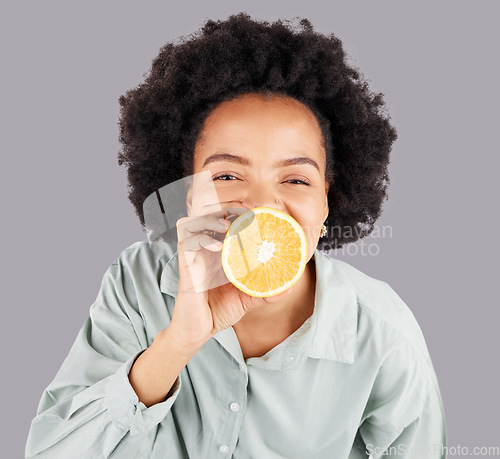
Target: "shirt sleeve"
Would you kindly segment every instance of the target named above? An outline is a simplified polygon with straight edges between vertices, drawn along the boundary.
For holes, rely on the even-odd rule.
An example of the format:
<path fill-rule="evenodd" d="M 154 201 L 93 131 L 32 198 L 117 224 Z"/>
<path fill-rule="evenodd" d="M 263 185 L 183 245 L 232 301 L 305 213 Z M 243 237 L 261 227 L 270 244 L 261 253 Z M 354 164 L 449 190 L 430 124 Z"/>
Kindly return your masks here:
<path fill-rule="evenodd" d="M 94 457 L 136 457 L 143 449 L 151 448 L 157 426 L 169 412 L 179 393 L 182 384 L 180 374 L 165 400 L 149 407 L 140 402 L 128 379 L 128 374 L 135 360 L 147 347 L 144 330 L 138 325 L 143 323 L 138 309 L 133 287 L 127 283 L 127 277 L 122 266 L 115 262 L 105 274 L 97 299 L 91 307 L 89 316 L 55 378 L 43 393 L 36 416 L 31 423 L 25 451 L 26 458 L 57 457 L 87 458 Z"/>
<path fill-rule="evenodd" d="M 429 358 L 423 358 L 408 350 L 406 346 L 402 345 L 389 355 L 380 370 L 374 385 L 359 432 L 365 444 L 367 453 L 374 459 L 389 457 L 411 459 L 432 459 L 445 458 L 446 432 L 444 412 L 440 393 L 435 373 Z"/>

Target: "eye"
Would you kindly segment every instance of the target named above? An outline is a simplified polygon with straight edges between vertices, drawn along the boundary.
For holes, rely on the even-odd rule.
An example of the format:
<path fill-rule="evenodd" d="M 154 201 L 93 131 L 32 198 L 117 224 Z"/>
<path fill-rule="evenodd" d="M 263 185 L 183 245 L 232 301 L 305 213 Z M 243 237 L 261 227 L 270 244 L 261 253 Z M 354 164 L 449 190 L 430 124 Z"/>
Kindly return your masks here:
<path fill-rule="evenodd" d="M 302 180 L 296 179 L 291 179 L 286 182 L 289 183 L 300 185 L 304 185 L 309 186 L 309 183 L 306 182 Z"/>
<path fill-rule="evenodd" d="M 236 177 L 232 176 L 234 175 L 226 174 L 221 174 L 216 176 L 215 175 L 212 179 L 213 181 L 217 180 L 226 181 L 236 180 Z"/>

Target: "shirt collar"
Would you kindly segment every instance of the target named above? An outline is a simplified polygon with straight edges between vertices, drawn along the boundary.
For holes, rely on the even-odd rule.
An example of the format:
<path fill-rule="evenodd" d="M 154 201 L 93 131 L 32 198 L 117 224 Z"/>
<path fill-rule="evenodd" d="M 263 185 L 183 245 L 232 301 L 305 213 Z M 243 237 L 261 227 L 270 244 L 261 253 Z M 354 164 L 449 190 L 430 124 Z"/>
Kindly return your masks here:
<path fill-rule="evenodd" d="M 354 287 L 342 269 L 342 262 L 330 257 L 316 249 L 314 255 L 316 274 L 315 306 L 312 316 L 308 318 L 300 328 L 267 354 L 259 358 L 246 359 L 259 366 L 270 368 L 276 364 L 269 354 L 274 351 L 279 351 L 281 364 L 280 369 L 294 369 L 307 357 L 331 360 L 349 364 L 354 363 L 357 332 L 357 321 L 358 317 L 357 298 Z M 178 259 L 176 251 L 167 262 L 162 272 L 160 280 L 160 291 L 176 298 L 178 286 Z M 213 336 L 242 364 L 243 358 L 234 329 L 230 327 Z M 292 361 L 288 361 L 292 352 L 295 356 Z"/>
<path fill-rule="evenodd" d="M 309 353 L 310 357 L 328 359 L 350 364 L 354 363 L 357 332 L 358 309 L 357 298 L 354 286 L 343 271 L 341 262 L 328 256 L 319 250 L 315 250 L 316 276 L 315 307 L 312 317 L 312 330 L 314 337 Z"/>

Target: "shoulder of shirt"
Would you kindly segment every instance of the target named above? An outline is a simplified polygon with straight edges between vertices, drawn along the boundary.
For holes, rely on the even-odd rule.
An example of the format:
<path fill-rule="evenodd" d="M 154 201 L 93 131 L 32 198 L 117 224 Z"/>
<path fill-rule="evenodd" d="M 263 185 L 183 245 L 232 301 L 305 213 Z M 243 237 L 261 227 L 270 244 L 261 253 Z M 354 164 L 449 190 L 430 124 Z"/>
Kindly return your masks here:
<path fill-rule="evenodd" d="M 153 245 L 147 241 L 138 241 L 133 243 L 124 249 L 122 251 L 113 263 L 114 264 L 122 264 L 126 265 L 130 268 L 141 265 L 145 263 L 151 263 L 155 264 L 160 263 L 166 264 L 176 253 L 176 248 L 171 244 L 164 243 L 160 245 L 157 244 Z"/>
<path fill-rule="evenodd" d="M 420 327 L 414 315 L 409 307 L 388 283 L 379 279 L 372 277 L 346 262 L 332 257 L 328 257 L 338 272 L 343 274 L 353 286 L 356 293 L 359 320 L 366 320 L 374 324 L 373 330 L 380 330 L 380 324 L 394 339 L 393 346 L 403 340 L 421 355 L 428 363 L 430 359 L 424 337 Z"/>

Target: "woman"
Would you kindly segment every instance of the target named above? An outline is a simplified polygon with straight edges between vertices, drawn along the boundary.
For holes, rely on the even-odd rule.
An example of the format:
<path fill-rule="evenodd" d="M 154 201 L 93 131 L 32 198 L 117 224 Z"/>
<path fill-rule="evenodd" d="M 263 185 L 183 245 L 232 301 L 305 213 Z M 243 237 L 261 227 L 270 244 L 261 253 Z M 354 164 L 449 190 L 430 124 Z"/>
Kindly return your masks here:
<path fill-rule="evenodd" d="M 144 83 L 121 97 L 121 164 L 127 165 L 131 198 L 144 229 L 148 230 L 146 202 L 167 184 L 193 178 L 186 195 L 186 214 L 175 220 L 176 241 L 167 240 L 159 251 L 146 242 L 133 244 L 109 267 L 89 317 L 55 379 L 44 392 L 28 438 L 26 457 L 275 458 L 334 458 L 381 457 L 385 451 L 396 457 L 441 458 L 445 443 L 444 415 L 437 381 L 421 331 L 409 309 L 387 283 L 373 279 L 348 264 L 326 256 L 323 252 L 368 235 L 380 214 L 387 187 L 389 152 L 397 134 L 383 113 L 383 95 L 371 93 L 359 72 L 347 65 L 340 40 L 315 33 L 307 19 L 296 29 L 281 21 L 271 24 L 254 21 L 243 13 L 218 22 L 208 21 L 197 36 L 163 47 Z M 203 279 L 220 259 L 221 242 L 233 215 L 260 206 L 276 208 L 294 217 L 307 233 L 308 262 L 300 281 L 282 294 L 267 298 L 250 297 L 227 282 L 196 289 L 196 277 Z"/>

